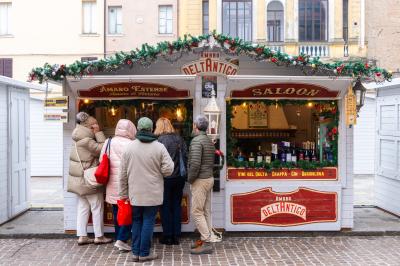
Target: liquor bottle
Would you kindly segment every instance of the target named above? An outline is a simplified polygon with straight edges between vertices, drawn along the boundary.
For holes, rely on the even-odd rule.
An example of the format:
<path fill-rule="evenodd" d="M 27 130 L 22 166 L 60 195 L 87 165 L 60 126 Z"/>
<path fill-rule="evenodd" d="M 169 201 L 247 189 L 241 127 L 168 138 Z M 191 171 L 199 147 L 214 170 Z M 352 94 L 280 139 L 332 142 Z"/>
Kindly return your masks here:
<path fill-rule="evenodd" d="M 310 161 L 310 156 L 309 147 L 309 143 L 307 142 L 303 143 L 305 144 L 304 151 L 304 160 L 306 161 Z"/>
<path fill-rule="evenodd" d="M 249 164 L 250 167 L 254 167 L 255 163 L 255 157 L 253 152 L 250 152 L 250 154 L 248 158 Z"/>
<path fill-rule="evenodd" d="M 259 145 L 258 148 L 257 157 L 256 162 L 259 164 L 263 162 L 264 158 L 264 153 L 262 152 L 261 145 Z"/>
<path fill-rule="evenodd" d="M 286 161 L 286 152 L 285 148 L 284 144 L 285 146 L 284 142 L 281 142 L 279 148 L 278 152 L 280 161 L 283 163 L 287 162 Z"/>
<path fill-rule="evenodd" d="M 243 151 L 239 151 L 238 160 L 240 162 L 244 162 L 245 160 L 245 158 L 242 152 Z"/>
<path fill-rule="evenodd" d="M 285 144 L 286 161 L 287 162 L 292 162 L 292 155 L 290 147 L 290 142 L 284 142 Z"/>
<path fill-rule="evenodd" d="M 265 152 L 265 156 L 264 160 L 266 164 L 270 164 L 271 162 L 271 155 L 268 151 L 266 154 Z"/>
<path fill-rule="evenodd" d="M 317 161 L 317 157 L 315 149 L 315 142 L 311 142 L 311 161 L 315 162 Z"/>
<path fill-rule="evenodd" d="M 272 143 L 271 146 L 271 161 L 274 161 L 279 159 L 278 156 L 278 149 L 277 144 Z"/>
<path fill-rule="evenodd" d="M 302 146 L 303 147 L 299 148 L 298 159 L 300 161 L 304 161 L 304 156 L 305 158 L 304 153 L 304 143 L 303 141 Z"/>
<path fill-rule="evenodd" d="M 293 143 L 293 147 L 291 149 L 291 160 L 293 164 L 296 164 L 297 163 L 297 159 L 296 150 L 295 143 Z"/>

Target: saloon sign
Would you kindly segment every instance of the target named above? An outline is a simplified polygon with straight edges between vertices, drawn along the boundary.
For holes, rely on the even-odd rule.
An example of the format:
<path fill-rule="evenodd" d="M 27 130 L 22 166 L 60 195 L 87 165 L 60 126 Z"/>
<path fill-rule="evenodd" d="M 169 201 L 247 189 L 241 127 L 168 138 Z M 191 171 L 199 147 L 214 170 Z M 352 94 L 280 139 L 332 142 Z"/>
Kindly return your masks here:
<path fill-rule="evenodd" d="M 245 193 L 231 194 L 231 224 L 253 224 L 271 226 L 292 226 L 313 223 L 336 222 L 338 217 L 337 192 L 328 192 L 315 190 L 307 188 L 300 188 L 295 191 L 285 193 L 275 192 L 270 187 Z"/>
<path fill-rule="evenodd" d="M 96 98 L 124 98 L 128 97 L 149 98 L 170 98 L 189 97 L 189 90 L 178 90 L 172 87 L 160 84 L 148 83 L 137 83 L 121 82 L 117 83 L 104 84 L 96 86 L 88 90 L 82 90 L 78 91 L 79 97 Z"/>
<path fill-rule="evenodd" d="M 182 66 L 181 70 L 182 74 L 189 75 L 200 75 L 204 74 L 211 75 L 209 74 L 218 75 L 236 75 L 238 71 L 238 65 L 231 62 L 221 60 L 219 53 L 213 52 L 203 52 L 200 59 L 196 61 L 191 62 Z"/>
<path fill-rule="evenodd" d="M 336 91 L 330 91 L 326 88 L 311 84 L 287 83 L 272 83 L 270 84 L 259 85 L 252 87 L 248 88 L 244 90 L 232 90 L 231 97 L 236 98 L 336 98 L 340 93 Z"/>

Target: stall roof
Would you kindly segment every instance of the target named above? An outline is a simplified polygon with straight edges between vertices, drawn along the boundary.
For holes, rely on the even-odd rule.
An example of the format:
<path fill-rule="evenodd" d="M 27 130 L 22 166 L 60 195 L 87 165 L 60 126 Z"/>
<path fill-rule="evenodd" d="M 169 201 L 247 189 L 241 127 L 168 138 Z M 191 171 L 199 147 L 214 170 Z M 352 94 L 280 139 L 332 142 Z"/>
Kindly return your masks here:
<path fill-rule="evenodd" d="M 171 87 L 179 91 L 189 91 L 189 94 L 187 98 L 191 98 L 194 96 L 195 86 L 195 76 L 185 75 L 119 75 L 107 76 L 98 75 L 92 76 L 84 77 L 80 79 L 72 78 L 67 78 L 66 82 L 68 87 L 73 93 L 76 97 L 80 97 L 79 92 L 88 91 L 97 86 L 109 84 L 128 83 L 141 83 L 158 84 Z M 86 96 L 83 98 L 92 98 Z M 126 97 L 120 97 L 123 98 L 128 98 Z"/>
<path fill-rule="evenodd" d="M 306 77 L 302 76 L 264 76 L 244 75 L 239 76 L 228 76 L 227 83 L 227 96 L 232 96 L 232 91 L 245 91 L 246 89 L 258 86 L 265 85 L 268 87 L 268 84 L 299 84 L 310 85 L 314 85 L 327 90 L 328 91 L 336 92 L 337 96 L 330 98 L 334 98 L 338 99 L 343 97 L 346 93 L 349 87 L 352 83 L 353 79 L 349 77 L 341 77 L 331 78 L 333 77 L 309 76 Z M 286 98 L 284 94 L 279 97 L 282 98 Z M 295 97 L 286 97 L 292 99 Z M 327 97 L 321 97 L 322 100 Z M 313 97 L 314 100 L 319 98 Z M 300 97 L 303 99 L 305 97 Z"/>

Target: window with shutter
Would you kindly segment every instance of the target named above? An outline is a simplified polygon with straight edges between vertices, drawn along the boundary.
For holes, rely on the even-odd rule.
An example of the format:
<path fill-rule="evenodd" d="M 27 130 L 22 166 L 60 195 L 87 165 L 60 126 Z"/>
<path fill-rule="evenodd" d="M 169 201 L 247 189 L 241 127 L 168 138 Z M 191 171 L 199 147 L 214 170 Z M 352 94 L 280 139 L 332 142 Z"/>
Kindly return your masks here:
<path fill-rule="evenodd" d="M 0 58 L 0 75 L 12 78 L 13 71 L 12 70 L 12 59 L 10 58 Z"/>

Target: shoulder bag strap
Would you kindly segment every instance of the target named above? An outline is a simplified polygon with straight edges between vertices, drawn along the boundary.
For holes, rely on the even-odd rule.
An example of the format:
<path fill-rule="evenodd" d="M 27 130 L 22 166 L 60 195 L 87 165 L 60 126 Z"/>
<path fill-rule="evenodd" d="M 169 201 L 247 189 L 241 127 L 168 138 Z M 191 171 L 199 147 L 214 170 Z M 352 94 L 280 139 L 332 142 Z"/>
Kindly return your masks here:
<path fill-rule="evenodd" d="M 109 137 L 105 151 L 106 154 L 108 151 L 108 157 L 110 157 L 111 148 L 110 150 L 110 148 L 112 137 Z"/>
<path fill-rule="evenodd" d="M 81 161 L 78 151 L 77 147 L 77 143 L 75 141 L 75 149 L 78 159 L 83 171 L 85 170 Z"/>

